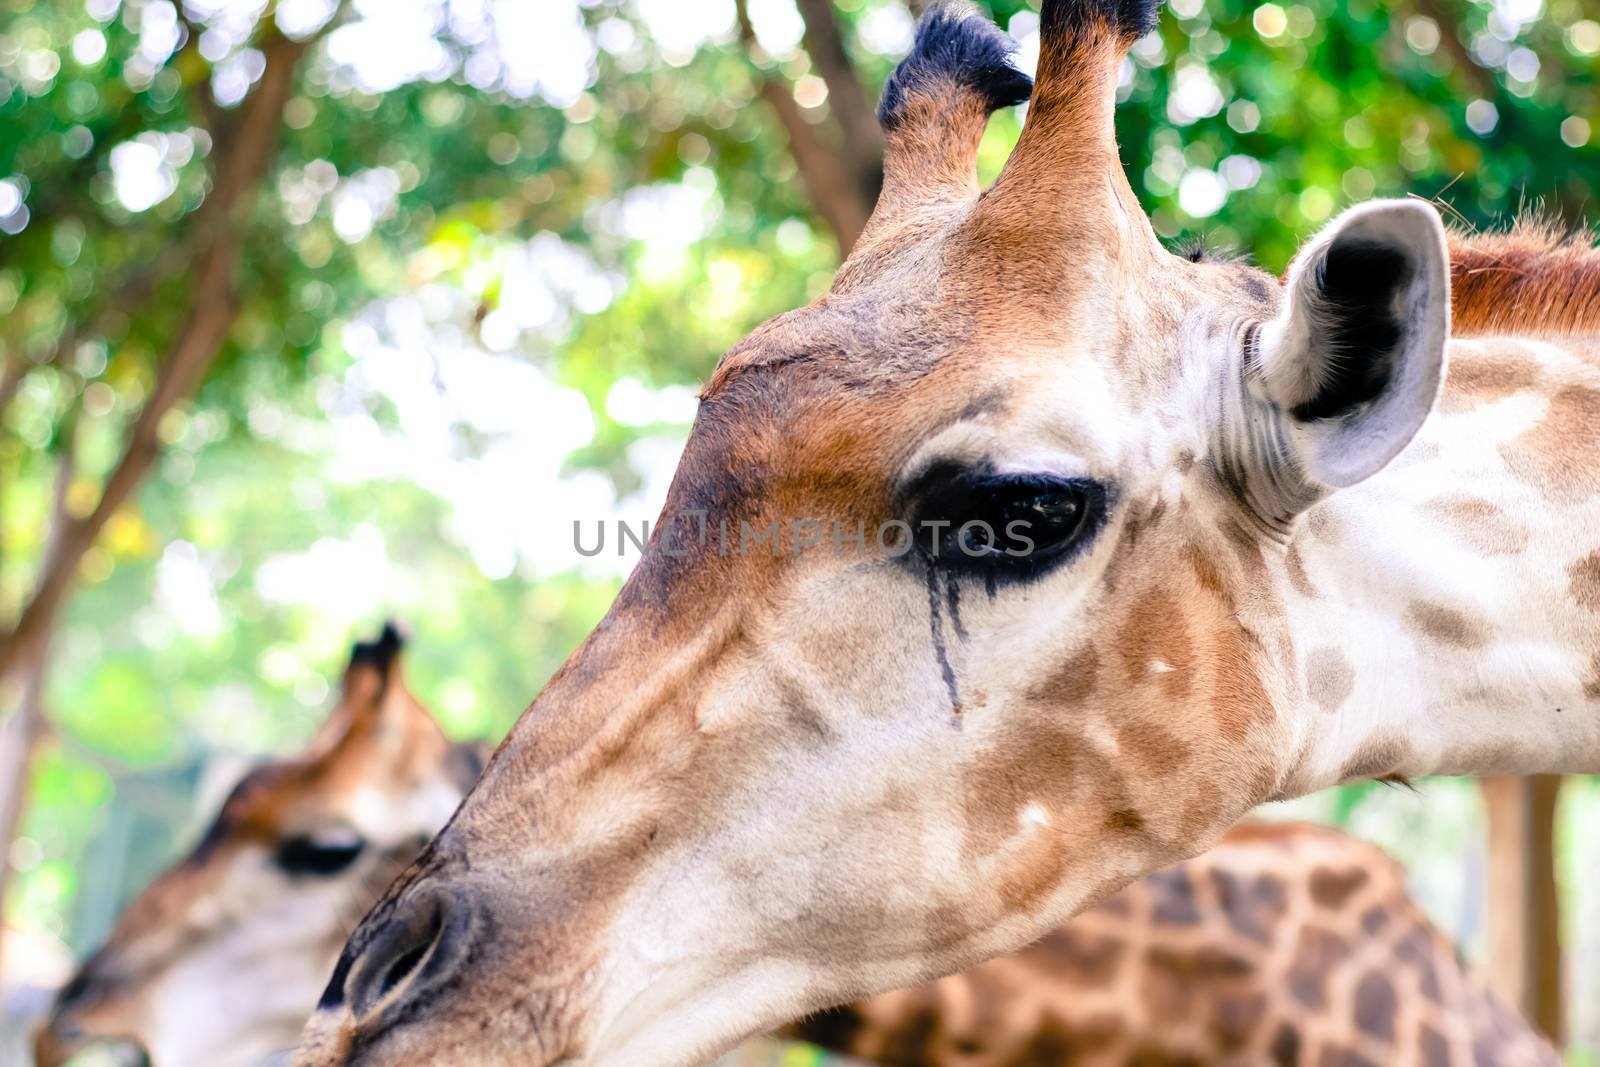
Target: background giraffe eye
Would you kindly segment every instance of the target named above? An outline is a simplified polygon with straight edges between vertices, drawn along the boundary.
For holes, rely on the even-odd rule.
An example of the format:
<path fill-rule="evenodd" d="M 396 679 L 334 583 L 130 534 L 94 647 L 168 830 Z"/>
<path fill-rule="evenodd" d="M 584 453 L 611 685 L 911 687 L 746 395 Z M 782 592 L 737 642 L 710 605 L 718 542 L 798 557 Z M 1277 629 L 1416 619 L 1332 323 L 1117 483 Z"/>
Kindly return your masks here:
<path fill-rule="evenodd" d="M 991 477 L 951 485 L 930 498 L 918 514 L 917 535 L 919 549 L 943 566 L 1034 568 L 1066 557 L 1090 539 L 1104 518 L 1106 492 L 1099 483 L 1089 480 L 1026 475 Z"/>
<path fill-rule="evenodd" d="M 295 876 L 329 876 L 339 873 L 351 865 L 364 849 L 366 841 L 352 830 L 341 829 L 333 831 L 295 835 L 281 840 L 274 858 L 276 865 L 286 873 Z"/>

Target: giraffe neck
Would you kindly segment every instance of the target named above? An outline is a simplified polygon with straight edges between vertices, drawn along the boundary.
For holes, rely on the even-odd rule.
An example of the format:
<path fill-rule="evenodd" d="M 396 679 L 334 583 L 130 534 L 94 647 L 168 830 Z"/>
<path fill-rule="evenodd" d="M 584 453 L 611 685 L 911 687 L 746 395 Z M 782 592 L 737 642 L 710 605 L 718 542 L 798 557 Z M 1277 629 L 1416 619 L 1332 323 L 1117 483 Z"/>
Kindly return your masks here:
<path fill-rule="evenodd" d="M 1276 684 L 1299 714 L 1298 761 L 1283 791 L 1289 796 L 1340 781 L 1387 776 L 1600 771 L 1600 340 L 1567 342 L 1563 348 L 1531 341 L 1488 339 L 1451 343 L 1449 380 L 1439 407 L 1411 447 L 1380 475 L 1317 504 L 1304 516 L 1276 566 L 1279 603 L 1263 610 L 1282 612 Z"/>

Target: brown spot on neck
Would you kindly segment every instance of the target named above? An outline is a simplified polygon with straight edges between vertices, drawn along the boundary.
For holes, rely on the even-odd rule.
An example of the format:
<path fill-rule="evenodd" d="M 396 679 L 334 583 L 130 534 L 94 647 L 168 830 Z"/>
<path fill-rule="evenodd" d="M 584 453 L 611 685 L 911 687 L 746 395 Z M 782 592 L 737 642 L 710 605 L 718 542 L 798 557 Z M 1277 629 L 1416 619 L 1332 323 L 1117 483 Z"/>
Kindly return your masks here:
<path fill-rule="evenodd" d="M 1118 751 L 1132 758 L 1141 773 L 1152 776 L 1163 776 L 1172 774 L 1179 770 L 1189 757 L 1189 748 L 1177 735 L 1155 721 L 1142 720 L 1125 724 L 1117 730 Z"/>
<path fill-rule="evenodd" d="M 1092 988 L 1110 985 L 1117 975 L 1126 951 L 1126 945 L 1118 939 L 1069 925 L 1051 933 L 1038 943 L 1034 951 L 1057 964 L 1072 982 Z"/>
<path fill-rule="evenodd" d="M 1555 500 L 1586 499 L 1600 491 L 1600 467 L 1593 458 L 1600 450 L 1600 390 L 1579 386 L 1564 386 L 1551 395 L 1545 416 L 1538 424 L 1500 447 L 1500 452 L 1514 476 L 1539 488 L 1546 497 Z"/>
<path fill-rule="evenodd" d="M 1263 946 L 1270 945 L 1288 906 L 1287 886 L 1276 875 L 1237 876 L 1221 868 L 1213 868 L 1209 873 L 1211 885 L 1230 928 L 1239 936 Z"/>
<path fill-rule="evenodd" d="M 1099 657 L 1092 645 L 1085 645 L 1052 670 L 1046 677 L 1028 689 L 1026 698 L 1053 711 L 1069 712 L 1079 706 L 1093 694 L 1099 673 Z"/>
<path fill-rule="evenodd" d="M 1370 876 L 1364 868 L 1356 867 L 1339 870 L 1323 867 L 1314 871 L 1310 883 L 1311 900 L 1322 907 L 1337 911 L 1343 909 L 1352 895 L 1369 882 Z"/>
<path fill-rule="evenodd" d="M 1248 577 L 1253 580 L 1261 577 L 1266 571 L 1265 557 L 1259 540 L 1236 519 L 1229 519 L 1220 524 L 1222 530 L 1236 554 Z"/>
<path fill-rule="evenodd" d="M 1304 515 L 1303 522 L 1307 535 L 1323 544 L 1331 546 L 1336 545 L 1341 541 L 1343 531 L 1334 507 L 1324 503 L 1311 507 Z"/>
<path fill-rule="evenodd" d="M 1227 599 L 1222 578 L 1214 561 L 1198 546 L 1191 544 L 1184 547 L 1184 555 L 1202 589 Z"/>
<path fill-rule="evenodd" d="M 1159 589 L 1137 598 L 1117 637 L 1117 650 L 1128 682 L 1140 682 L 1154 671 L 1159 689 L 1169 698 L 1181 698 L 1189 692 L 1194 658 L 1194 648 L 1181 607 L 1176 597 L 1166 590 Z"/>
<path fill-rule="evenodd" d="M 1292 1023 L 1285 1021 L 1279 1025 L 1272 1038 L 1270 1049 L 1270 1053 L 1274 1067 L 1300 1067 L 1302 1041 L 1299 1031 Z"/>
<path fill-rule="evenodd" d="M 1159 926 L 1197 926 L 1201 919 L 1195 896 L 1195 890 L 1186 865 L 1180 865 L 1148 875 L 1143 884 L 1152 899 L 1151 920 Z"/>
<path fill-rule="evenodd" d="M 1600 612 L 1600 550 L 1596 550 L 1570 566 L 1568 572 L 1571 593 L 1575 601 L 1582 607 L 1588 610 Z"/>
<path fill-rule="evenodd" d="M 1316 598 L 1318 594 L 1306 572 L 1302 555 L 1298 544 L 1290 544 L 1285 559 L 1287 573 L 1292 587 L 1297 593 L 1306 598 Z"/>
<path fill-rule="evenodd" d="M 1363 976 L 1355 990 L 1355 1021 L 1358 1029 L 1372 1038 L 1391 1044 L 1395 1038 L 1395 1021 L 1398 1008 L 1398 1001 L 1394 987 L 1387 977 L 1380 972 L 1374 971 Z"/>
<path fill-rule="evenodd" d="M 1105 821 L 1106 828 L 1114 831 L 1136 833 L 1143 830 L 1145 825 L 1145 820 L 1136 810 L 1123 808 L 1114 810 L 1110 813 Z"/>
<path fill-rule="evenodd" d="M 1355 673 L 1349 661 L 1339 649 L 1332 647 L 1324 647 L 1310 651 L 1306 663 L 1306 688 L 1309 699 L 1326 713 L 1335 713 L 1354 691 Z"/>
<path fill-rule="evenodd" d="M 1584 695 L 1592 700 L 1600 701 L 1600 652 L 1596 652 L 1590 662 L 1590 673 L 1584 684 Z"/>
<path fill-rule="evenodd" d="M 1241 623 L 1226 623 L 1213 637 L 1212 659 L 1215 669 L 1211 699 L 1211 707 L 1218 729 L 1226 740 L 1236 743 L 1245 741 L 1252 727 L 1271 718 L 1273 709 L 1261 677 L 1258 660 L 1259 642 Z"/>
<path fill-rule="evenodd" d="M 1538 381 L 1538 367 L 1532 360 L 1499 353 L 1487 353 L 1452 357 L 1440 402 L 1441 410 L 1447 413 L 1460 413 L 1531 388 Z"/>
<path fill-rule="evenodd" d="M 1334 932 L 1309 926 L 1301 930 L 1292 967 L 1287 977 L 1287 988 L 1294 1000 L 1309 1011 L 1323 1011 L 1327 1005 L 1327 979 L 1349 955 L 1350 947 L 1344 938 Z"/>
<path fill-rule="evenodd" d="M 1474 497 L 1451 495 L 1437 498 L 1426 505 L 1426 510 L 1438 519 L 1456 539 L 1478 552 L 1488 555 L 1512 555 L 1525 550 L 1529 540 L 1529 531 L 1489 500 Z"/>
<path fill-rule="evenodd" d="M 1408 628 L 1440 644 L 1462 649 L 1479 647 L 1486 643 L 1487 637 L 1483 627 L 1458 610 L 1434 603 L 1423 601 L 1414 601 L 1408 606 L 1405 618 Z"/>

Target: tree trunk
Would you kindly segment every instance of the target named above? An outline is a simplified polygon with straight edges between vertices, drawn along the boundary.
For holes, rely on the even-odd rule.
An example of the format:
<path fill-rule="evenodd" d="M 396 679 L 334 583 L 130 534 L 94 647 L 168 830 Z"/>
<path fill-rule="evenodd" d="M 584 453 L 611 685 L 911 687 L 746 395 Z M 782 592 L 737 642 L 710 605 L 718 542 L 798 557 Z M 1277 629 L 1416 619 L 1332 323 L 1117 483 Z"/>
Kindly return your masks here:
<path fill-rule="evenodd" d="M 11 846 L 18 836 L 27 803 L 33 757 L 47 729 L 44 710 L 49 654 L 49 634 L 40 640 L 31 658 L 23 665 L 20 699 L 16 712 L 0 722 L 0 974 L 3 974 L 4 931 L 3 914 L 12 872 Z M 67 497 L 76 473 L 76 410 L 66 415 L 58 441 L 58 461 L 54 479 L 51 513 L 43 567 L 50 568 L 60 553 L 62 536 L 68 524 Z"/>
<path fill-rule="evenodd" d="M 772 109 L 787 133 L 790 151 L 813 209 L 834 234 L 841 260 L 847 256 L 862 233 L 870 216 L 872 201 L 863 196 L 856 175 L 832 152 L 816 138 L 816 134 L 801 114 L 788 86 L 775 78 L 763 77 L 759 86 L 762 97 Z"/>
<path fill-rule="evenodd" d="M 869 220 L 881 182 L 882 140 L 864 92 L 846 56 L 830 4 L 823 4 L 820 12 L 801 7 L 807 23 L 806 43 L 830 54 L 827 64 L 811 56 L 829 86 L 833 127 L 845 149 L 841 152 L 825 144 L 792 96 L 792 86 L 783 78 L 760 69 L 754 31 L 748 15 L 747 0 L 735 0 L 740 39 L 750 57 L 760 93 L 784 129 L 789 149 L 812 209 L 835 236 L 841 260 L 847 256 Z M 838 67 L 842 58 L 849 76 Z"/>
<path fill-rule="evenodd" d="M 3 910 L 12 875 L 11 845 L 18 837 L 27 803 L 33 757 L 45 733 L 44 698 L 49 650 L 47 639 L 38 644 L 34 656 L 21 670 L 21 698 L 17 710 L 0 722 L 0 974 L 3 970 L 5 944 Z"/>
<path fill-rule="evenodd" d="M 833 0 L 796 0 L 805 26 L 803 42 L 814 67 L 827 85 L 830 110 L 842 133 L 847 160 L 861 194 L 871 206 L 875 201 L 882 181 L 883 136 L 876 119 L 875 108 L 847 52 Z"/>
<path fill-rule="evenodd" d="M 1559 905 L 1554 866 L 1554 823 L 1560 776 L 1543 775 L 1531 777 L 1496 777 L 1483 780 L 1483 788 L 1488 818 L 1488 890 L 1489 975 L 1493 988 L 1559 1047 L 1563 1036 L 1562 971 L 1559 932 Z"/>
<path fill-rule="evenodd" d="M 212 189 L 193 219 L 196 241 L 187 272 L 190 296 L 183 321 L 154 387 L 130 429 L 124 449 L 104 483 L 98 503 L 86 517 L 73 517 L 65 510 L 65 496 L 72 477 L 70 441 L 63 452 L 50 545 L 34 591 L 12 629 L 0 638 L 0 687 L 21 673 L 21 705 L 0 727 L 0 904 L 4 904 L 10 869 L 9 852 L 25 806 L 31 759 L 47 726 L 44 712 L 46 663 L 51 636 L 84 557 L 115 512 L 128 501 L 160 455 L 158 428 L 163 416 L 194 392 L 222 349 L 240 308 L 234 282 L 245 244 L 248 209 L 272 163 L 282 125 L 282 112 L 294 88 L 296 68 L 315 38 L 295 42 L 280 34 L 267 16 L 261 47 L 267 61 L 260 82 L 238 110 L 213 129 Z M 13 394 L 21 376 L 8 362 L 4 388 Z"/>
<path fill-rule="evenodd" d="M 233 283 L 244 243 L 245 210 L 270 166 L 282 124 L 282 111 L 293 89 L 295 67 L 310 42 L 289 41 L 270 26 L 263 47 L 267 62 L 260 83 L 230 123 L 215 132 L 217 158 L 211 191 L 197 220 L 201 243 L 190 272 L 192 292 L 186 317 L 153 391 L 134 422 L 123 453 L 105 482 L 99 502 L 87 517 L 68 520 L 53 560 L 44 568 L 35 591 L 11 631 L 0 640 L 0 681 L 37 655 L 37 647 L 53 627 L 83 558 L 113 514 L 127 501 L 160 455 L 158 427 L 163 416 L 194 391 L 220 351 L 239 309 Z"/>

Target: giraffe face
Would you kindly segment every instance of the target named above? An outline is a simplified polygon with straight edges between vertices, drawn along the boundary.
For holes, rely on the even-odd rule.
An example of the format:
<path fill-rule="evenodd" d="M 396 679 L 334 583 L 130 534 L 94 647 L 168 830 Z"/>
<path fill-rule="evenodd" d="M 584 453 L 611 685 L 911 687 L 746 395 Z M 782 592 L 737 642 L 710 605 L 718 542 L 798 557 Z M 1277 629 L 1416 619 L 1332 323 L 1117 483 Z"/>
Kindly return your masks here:
<path fill-rule="evenodd" d="M 400 680 L 394 648 L 381 643 L 357 646 L 340 703 L 307 755 L 260 766 L 238 783 L 196 849 L 152 883 L 123 913 L 106 943 L 85 963 L 61 993 L 36 1041 L 37 1061 L 45 1067 L 63 1063 L 87 1045 L 102 1043 L 136 1045 L 161 1067 L 253 1065 L 292 1046 L 346 935 L 360 915 L 441 826 L 470 783 L 462 754 L 449 745 Z"/>
<path fill-rule="evenodd" d="M 827 297 L 765 325 L 726 357 L 709 384 L 654 540 L 607 618 L 526 712 L 453 822 L 353 933 L 302 1044 L 301 1064 L 682 1065 L 812 1009 L 944 973 L 1018 946 L 1137 876 L 1202 848 L 1286 779 L 1298 728 L 1268 666 L 1290 654 L 1248 624 L 1272 591 L 1265 561 L 1284 513 L 1383 465 L 1432 404 L 1443 340 L 1442 227 L 1427 208 L 1376 204 L 1347 215 L 1308 248 L 1285 291 L 1256 270 L 1171 257 L 1155 240 L 1116 164 L 1108 118 L 1117 61 L 1136 32 L 1087 4 L 1046 4 L 1041 76 L 1018 153 L 982 200 L 941 169 L 940 143 L 977 143 L 971 129 L 941 132 L 936 123 L 982 118 L 991 99 L 962 71 L 929 72 L 934 57 L 983 55 L 983 44 L 925 30 L 896 78 L 883 203 Z"/>

